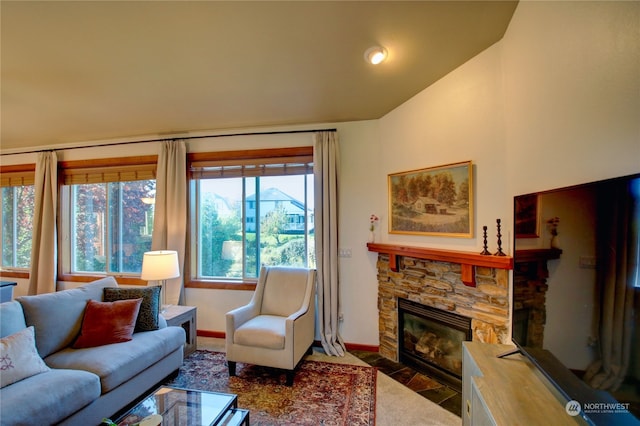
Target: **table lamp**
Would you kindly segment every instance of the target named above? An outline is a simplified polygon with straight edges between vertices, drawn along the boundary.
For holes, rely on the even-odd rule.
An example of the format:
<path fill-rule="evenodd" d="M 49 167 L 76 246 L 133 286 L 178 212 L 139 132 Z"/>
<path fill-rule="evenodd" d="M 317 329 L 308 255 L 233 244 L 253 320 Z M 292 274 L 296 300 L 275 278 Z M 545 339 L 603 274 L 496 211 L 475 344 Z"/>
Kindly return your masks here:
<path fill-rule="evenodd" d="M 166 280 L 179 277 L 180 274 L 177 251 L 164 250 L 153 251 L 145 252 L 143 256 L 141 279 L 148 281 L 158 281 L 161 283 L 162 300 L 163 305 L 166 305 Z"/>

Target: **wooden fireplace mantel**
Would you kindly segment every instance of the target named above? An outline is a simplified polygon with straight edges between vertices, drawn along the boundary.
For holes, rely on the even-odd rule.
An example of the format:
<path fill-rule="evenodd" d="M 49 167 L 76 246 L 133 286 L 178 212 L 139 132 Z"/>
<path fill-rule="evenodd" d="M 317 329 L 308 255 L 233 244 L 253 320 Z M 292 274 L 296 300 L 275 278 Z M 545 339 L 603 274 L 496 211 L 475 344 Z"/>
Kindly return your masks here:
<path fill-rule="evenodd" d="M 482 255 L 478 253 L 440 249 L 410 246 L 390 244 L 372 243 L 367 243 L 368 251 L 389 254 L 389 266 L 392 271 L 398 271 L 398 257 L 402 256 L 461 264 L 461 279 L 464 284 L 471 287 L 476 287 L 474 266 L 477 266 L 509 270 L 513 269 L 513 258 L 509 256 Z"/>
<path fill-rule="evenodd" d="M 523 262 L 545 262 L 549 260 L 555 259 L 559 259 L 562 253 L 562 249 L 549 248 L 551 249 L 532 249 L 516 250 L 516 258 L 518 263 Z"/>
<path fill-rule="evenodd" d="M 561 258 L 562 251 L 561 249 L 551 248 L 549 249 L 530 249 L 516 250 L 515 255 L 515 263 L 519 264 L 526 263 L 534 263 L 537 269 L 536 273 L 538 277 L 548 278 L 548 272 L 547 261 Z"/>

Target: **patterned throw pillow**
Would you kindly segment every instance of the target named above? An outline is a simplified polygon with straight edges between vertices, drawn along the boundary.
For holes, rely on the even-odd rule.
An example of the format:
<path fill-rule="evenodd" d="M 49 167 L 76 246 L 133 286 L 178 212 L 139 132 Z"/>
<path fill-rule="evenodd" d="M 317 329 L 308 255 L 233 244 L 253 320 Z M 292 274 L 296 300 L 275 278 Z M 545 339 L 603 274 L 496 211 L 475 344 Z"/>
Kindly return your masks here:
<path fill-rule="evenodd" d="M 35 334 L 34 327 L 30 326 L 13 334 L 0 339 L 0 388 L 4 387 L 37 374 L 51 370 L 44 362 L 37 352 L 35 345 Z"/>
<path fill-rule="evenodd" d="M 135 326 L 135 332 L 148 331 L 159 329 L 160 296 L 161 286 L 150 286 L 152 287 L 134 288 L 125 288 L 121 287 L 115 288 L 104 288 L 104 302 L 110 302 L 118 300 L 134 299 L 141 298 L 143 299 Z"/>
<path fill-rule="evenodd" d="M 93 300 L 88 300 L 84 315 L 80 334 L 73 345 L 74 348 L 86 348 L 124 342 L 132 340 L 136 319 L 141 305 L 142 299 L 133 299 L 111 302 L 100 302 Z"/>

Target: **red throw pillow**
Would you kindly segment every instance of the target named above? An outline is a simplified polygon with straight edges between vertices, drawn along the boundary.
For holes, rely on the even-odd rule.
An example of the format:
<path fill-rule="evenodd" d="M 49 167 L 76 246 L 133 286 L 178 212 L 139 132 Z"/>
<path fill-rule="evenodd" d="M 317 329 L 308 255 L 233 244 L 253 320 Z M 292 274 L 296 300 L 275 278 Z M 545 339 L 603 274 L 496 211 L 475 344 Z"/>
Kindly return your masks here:
<path fill-rule="evenodd" d="M 124 342 L 131 340 L 142 300 L 142 298 L 137 299 L 133 299 L 110 302 L 101 302 L 89 300 L 86 307 L 80 334 L 73 345 L 75 349 L 99 346 L 114 343 Z"/>

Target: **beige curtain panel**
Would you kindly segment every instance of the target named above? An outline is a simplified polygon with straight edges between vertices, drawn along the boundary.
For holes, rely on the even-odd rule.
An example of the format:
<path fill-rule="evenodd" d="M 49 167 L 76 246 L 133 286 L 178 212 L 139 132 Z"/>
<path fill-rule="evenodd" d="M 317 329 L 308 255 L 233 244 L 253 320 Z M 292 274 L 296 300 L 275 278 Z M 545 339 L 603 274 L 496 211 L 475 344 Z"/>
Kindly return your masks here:
<path fill-rule="evenodd" d="M 185 304 L 184 285 L 184 261 L 186 245 L 187 219 L 187 170 L 186 147 L 184 140 L 162 141 L 161 151 L 158 157 L 156 176 L 156 198 L 154 216 L 154 224 L 152 236 L 152 250 L 172 250 L 177 251 L 180 271 L 180 277 L 166 281 L 166 303 L 173 304 Z"/>
<path fill-rule="evenodd" d="M 37 155 L 34 187 L 35 199 L 32 238 L 31 265 L 28 294 L 33 295 L 52 292 L 56 292 L 57 270 L 57 231 L 56 222 L 58 191 L 57 178 L 57 156 L 55 152 L 42 152 Z"/>
<path fill-rule="evenodd" d="M 336 131 L 323 131 L 314 134 L 314 184 L 315 206 L 315 242 L 317 273 L 317 288 L 318 322 L 322 346 L 327 354 L 337 356 L 345 356 L 345 345 L 339 333 L 339 303 L 338 254 L 338 180 L 339 160 L 338 139 Z"/>

